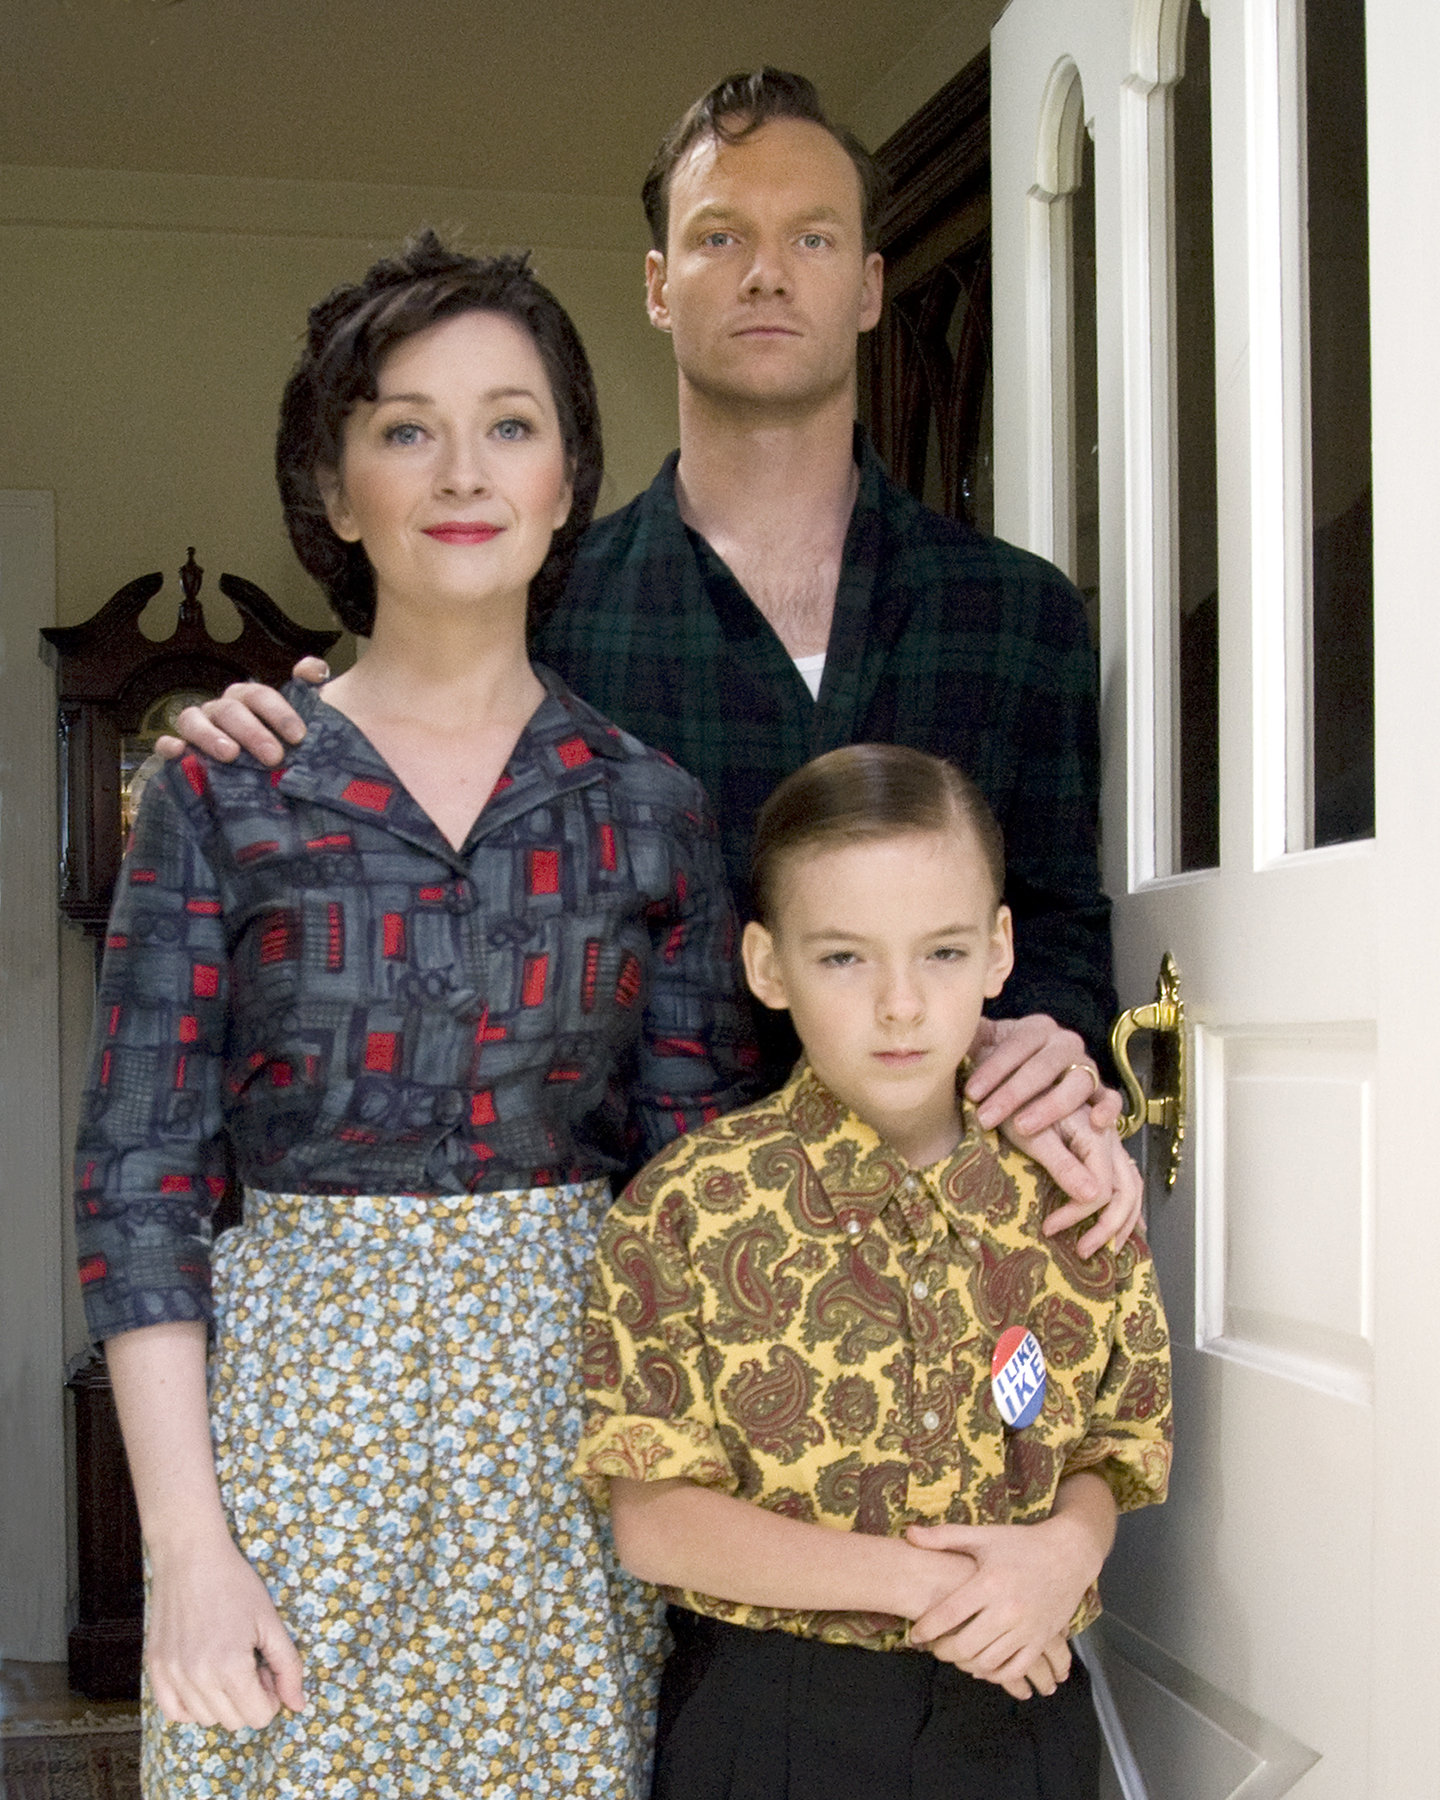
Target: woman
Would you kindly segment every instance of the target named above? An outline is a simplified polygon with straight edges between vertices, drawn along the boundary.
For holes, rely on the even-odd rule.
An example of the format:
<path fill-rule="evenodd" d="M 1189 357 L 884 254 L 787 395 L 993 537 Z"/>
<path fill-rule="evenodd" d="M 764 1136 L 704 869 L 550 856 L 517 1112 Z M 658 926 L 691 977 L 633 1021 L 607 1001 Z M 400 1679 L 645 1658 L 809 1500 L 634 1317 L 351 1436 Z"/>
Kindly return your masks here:
<path fill-rule="evenodd" d="M 319 305 L 283 403 L 276 462 L 291 539 L 347 626 L 371 640 L 357 666 L 317 694 L 289 690 L 311 729 L 280 771 L 186 759 L 151 782 L 118 890 L 101 987 L 87 1112 L 78 1147 L 81 1262 L 92 1332 L 105 1340 L 149 1555 L 145 1791 L 152 1796 L 635 1794 L 647 1755 L 649 1607 L 616 1569 L 567 1473 L 575 1439 L 577 1310 L 608 1175 L 742 1096 L 743 1029 L 732 992 L 733 918 L 699 786 L 607 723 L 525 655 L 528 599 L 555 593 L 597 495 L 602 458 L 590 371 L 570 320 L 519 258 L 477 263 L 426 236 Z M 211 1208 L 225 1184 L 225 1133 L 248 1191 L 242 1227 L 209 1252 Z"/>

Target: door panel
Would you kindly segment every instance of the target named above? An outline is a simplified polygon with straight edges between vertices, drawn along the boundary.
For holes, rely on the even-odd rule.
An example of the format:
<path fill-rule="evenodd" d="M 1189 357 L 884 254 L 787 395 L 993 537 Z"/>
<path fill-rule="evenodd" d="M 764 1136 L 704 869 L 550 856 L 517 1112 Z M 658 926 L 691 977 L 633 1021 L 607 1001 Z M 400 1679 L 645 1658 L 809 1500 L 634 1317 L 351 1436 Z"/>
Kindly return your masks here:
<path fill-rule="evenodd" d="M 1181 447 L 1178 440 L 1177 273 L 1195 265 L 1175 234 L 1172 117 L 1193 0 L 1013 0 L 992 36 L 997 531 L 1065 561 L 1076 496 L 1074 264 L 1056 208 L 1056 91 L 1078 81 L 1095 167 L 1101 658 L 1106 755 L 1104 837 L 1122 1001 L 1148 1000 L 1163 952 L 1173 952 L 1184 980 L 1194 1076 L 1187 1166 L 1173 1195 L 1150 1180 L 1150 1224 L 1175 1339 L 1177 1457 L 1172 1501 L 1126 1521 L 1104 1585 L 1108 1613 L 1091 1646 L 1126 1734 L 1112 1778 L 1128 1800 L 1213 1800 L 1295 1792 L 1310 1800 L 1391 1800 L 1434 1791 L 1436 1707 L 1410 1704 L 1390 1616 L 1418 1604 L 1398 1570 L 1413 1565 L 1433 1608 L 1436 1557 L 1414 1496 L 1395 1493 L 1396 1466 L 1435 1480 L 1434 1430 L 1403 1426 L 1398 1383 L 1424 1380 L 1416 1348 L 1435 1301 L 1416 1273 L 1411 1237 L 1435 1246 L 1433 1158 L 1405 1179 L 1399 1092 L 1415 1098 L 1417 1062 L 1430 1099 L 1410 1119 L 1433 1116 L 1434 1031 L 1387 966 L 1408 959 L 1418 989 L 1435 999 L 1433 932 L 1401 940 L 1376 929 L 1384 915 L 1419 922 L 1437 874 L 1433 795 L 1418 830 L 1397 802 L 1416 782 L 1400 741 L 1436 735 L 1434 702 L 1417 718 L 1414 654 L 1440 655 L 1433 604 L 1422 621 L 1411 563 L 1428 560 L 1393 492 L 1416 492 L 1407 452 L 1436 476 L 1434 389 L 1386 368 L 1402 353 L 1433 382 L 1436 355 L 1414 307 L 1381 280 L 1390 264 L 1436 289 L 1437 236 L 1380 183 L 1436 135 L 1416 40 L 1436 41 L 1435 9 L 1400 0 L 1369 17 L 1379 838 L 1307 851 L 1312 773 L 1308 352 L 1303 0 L 1209 0 L 1214 262 L 1215 517 L 1218 639 L 1219 867 L 1168 875 L 1185 858 L 1180 830 Z M 1407 1651 L 1433 1673 L 1436 1654 L 1412 1633 Z M 1386 713 L 1386 668 L 1410 709 Z"/>

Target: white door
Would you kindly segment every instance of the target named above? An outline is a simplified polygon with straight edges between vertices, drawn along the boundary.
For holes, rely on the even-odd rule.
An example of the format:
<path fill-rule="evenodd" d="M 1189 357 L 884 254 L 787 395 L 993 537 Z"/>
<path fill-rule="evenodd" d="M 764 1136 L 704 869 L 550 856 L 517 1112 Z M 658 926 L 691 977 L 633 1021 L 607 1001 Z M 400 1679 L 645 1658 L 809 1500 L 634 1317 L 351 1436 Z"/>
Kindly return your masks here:
<path fill-rule="evenodd" d="M 1435 1391 L 1440 1284 L 1436 1025 L 1440 1012 L 1440 633 L 1430 525 L 1440 507 L 1440 228 L 1434 194 L 1440 13 L 1433 0 L 1372 0 L 1347 52 L 1343 1 L 1012 0 L 992 37 L 997 530 L 1053 557 L 1099 594 L 1106 787 L 1104 835 L 1122 1005 L 1151 1000 L 1162 952 L 1173 952 L 1184 982 L 1192 1076 L 1185 1170 L 1168 1195 L 1151 1156 L 1149 1219 L 1175 1340 L 1177 1462 L 1170 1504 L 1127 1522 L 1105 1585 L 1108 1612 L 1094 1648 L 1129 1743 L 1116 1742 L 1115 1791 L 1151 1799 L 1419 1800 L 1440 1791 L 1440 1400 Z M 1364 193 L 1343 168 L 1358 93 L 1367 102 L 1374 605 L 1374 836 L 1368 834 L 1367 656 L 1347 573 L 1370 518 L 1362 411 L 1341 340 L 1364 327 Z M 1207 64 L 1209 143 L 1184 109 L 1186 35 Z M 1218 641 L 1218 748 L 1205 745 L 1205 655 Z M 1196 169 L 1203 165 L 1212 206 L 1197 236 Z"/>

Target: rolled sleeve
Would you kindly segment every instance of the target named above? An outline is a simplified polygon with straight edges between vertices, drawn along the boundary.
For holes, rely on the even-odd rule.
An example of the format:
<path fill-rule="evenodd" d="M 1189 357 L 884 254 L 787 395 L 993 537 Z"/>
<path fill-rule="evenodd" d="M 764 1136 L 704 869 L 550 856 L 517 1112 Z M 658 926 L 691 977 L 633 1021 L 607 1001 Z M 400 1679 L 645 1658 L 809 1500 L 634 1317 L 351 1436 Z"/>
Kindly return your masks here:
<path fill-rule="evenodd" d="M 597 1246 L 584 1326 L 583 1374 L 585 1393 L 582 1435 L 574 1466 L 578 1477 L 598 1504 L 606 1505 L 611 1477 L 651 1482 L 681 1478 L 733 1494 L 739 1481 L 723 1446 L 705 1365 L 699 1293 L 682 1246 L 684 1194 L 660 1192 L 665 1183 L 664 1158 L 632 1185 L 606 1218 Z M 637 1188 L 660 1199 L 656 1209 L 635 1197 Z"/>
<path fill-rule="evenodd" d="M 90 1332 L 100 1340 L 158 1322 L 209 1321 L 211 1214 L 227 1183 L 221 1107 L 229 968 L 219 887 L 203 850 L 185 794 L 203 792 L 203 766 L 193 757 L 151 781 L 119 876 L 96 1003 L 90 1062 L 76 1149 L 76 1211 L 80 1277 Z"/>
<path fill-rule="evenodd" d="M 1163 1502 L 1166 1497 L 1172 1456 L 1171 1374 L 1168 1330 L 1150 1253 L 1142 1241 L 1133 1240 L 1120 1251 L 1115 1314 L 1110 1354 L 1098 1386 L 1086 1437 L 1066 1461 L 1065 1476 L 1089 1469 L 1107 1480 L 1120 1512 Z"/>

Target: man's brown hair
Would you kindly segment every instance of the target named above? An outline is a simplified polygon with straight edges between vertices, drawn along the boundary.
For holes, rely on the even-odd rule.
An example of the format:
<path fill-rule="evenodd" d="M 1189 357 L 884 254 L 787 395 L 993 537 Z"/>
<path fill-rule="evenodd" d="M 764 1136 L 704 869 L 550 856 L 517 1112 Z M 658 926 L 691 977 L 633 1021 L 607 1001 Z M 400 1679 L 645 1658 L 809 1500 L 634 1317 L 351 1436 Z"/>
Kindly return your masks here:
<path fill-rule="evenodd" d="M 885 180 L 880 166 L 852 133 L 827 118 L 814 84 L 799 74 L 767 66 L 755 72 L 730 74 L 690 107 L 665 136 L 656 153 L 642 188 L 642 199 L 655 248 L 663 253 L 667 243 L 670 183 L 675 169 L 694 143 L 708 136 L 726 144 L 743 140 L 773 119 L 796 119 L 815 124 L 831 135 L 850 157 L 859 181 L 865 250 L 874 249 Z"/>

